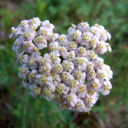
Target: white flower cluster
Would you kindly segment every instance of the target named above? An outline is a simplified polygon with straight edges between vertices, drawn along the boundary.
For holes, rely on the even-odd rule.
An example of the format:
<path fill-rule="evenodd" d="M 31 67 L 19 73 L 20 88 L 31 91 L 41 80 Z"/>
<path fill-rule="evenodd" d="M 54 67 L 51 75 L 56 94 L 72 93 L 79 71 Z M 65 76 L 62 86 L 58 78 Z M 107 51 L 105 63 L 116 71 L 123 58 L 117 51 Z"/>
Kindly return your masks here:
<path fill-rule="evenodd" d="M 111 48 L 110 44 L 105 41 L 110 40 L 111 36 L 105 29 L 103 26 L 96 24 L 93 26 L 91 26 L 86 22 L 79 23 L 77 26 L 73 24 L 69 27 L 67 35 L 63 34 L 54 33 L 53 29 L 56 27 L 47 20 L 41 22 L 39 18 L 34 18 L 29 20 L 23 20 L 16 28 L 12 27 L 12 33 L 10 34 L 10 38 L 16 38 L 15 43 L 14 41 L 13 49 L 16 53 L 17 58 L 17 62 L 21 64 L 21 66 L 19 69 L 19 77 L 23 79 L 23 84 L 25 88 L 29 88 L 31 95 L 35 97 L 40 96 L 48 100 L 52 100 L 59 104 L 60 108 L 83 112 L 87 112 L 91 110 L 91 107 L 95 104 L 98 99 L 99 93 L 105 95 L 109 94 L 110 90 L 112 87 L 110 80 L 112 77 L 113 73 L 108 65 L 104 64 L 104 60 L 97 54 L 103 54 L 110 50 L 111 53 Z"/>

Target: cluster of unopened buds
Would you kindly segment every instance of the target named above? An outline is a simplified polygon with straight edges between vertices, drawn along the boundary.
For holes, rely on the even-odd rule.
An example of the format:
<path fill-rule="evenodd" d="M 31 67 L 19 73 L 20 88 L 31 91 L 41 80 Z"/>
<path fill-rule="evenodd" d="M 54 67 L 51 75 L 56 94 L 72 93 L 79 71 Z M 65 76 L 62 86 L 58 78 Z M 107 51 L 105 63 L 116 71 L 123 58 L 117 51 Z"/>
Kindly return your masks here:
<path fill-rule="evenodd" d="M 55 26 L 47 20 L 41 22 L 39 18 L 33 18 L 29 20 L 22 20 L 16 28 L 12 27 L 12 33 L 8 36 L 11 38 L 16 38 L 12 49 L 16 52 L 17 62 L 21 64 L 19 71 L 19 76 L 23 81 L 23 86 L 29 89 L 31 95 L 34 97 L 40 96 L 48 100 L 52 100 L 56 103 L 59 104 L 60 108 L 83 112 L 90 112 L 91 108 L 97 101 L 100 93 L 103 95 L 108 95 L 112 86 L 110 80 L 112 77 L 113 73 L 109 66 L 105 64 L 103 59 L 97 55 L 99 54 L 103 54 L 107 52 L 107 51 L 111 52 L 111 48 L 110 44 L 105 41 L 110 40 L 111 36 L 109 32 L 105 30 L 103 26 L 96 24 L 92 26 L 89 26 L 88 22 L 82 22 L 77 25 L 72 24 L 68 30 L 68 34 L 58 34 L 53 31 Z"/>

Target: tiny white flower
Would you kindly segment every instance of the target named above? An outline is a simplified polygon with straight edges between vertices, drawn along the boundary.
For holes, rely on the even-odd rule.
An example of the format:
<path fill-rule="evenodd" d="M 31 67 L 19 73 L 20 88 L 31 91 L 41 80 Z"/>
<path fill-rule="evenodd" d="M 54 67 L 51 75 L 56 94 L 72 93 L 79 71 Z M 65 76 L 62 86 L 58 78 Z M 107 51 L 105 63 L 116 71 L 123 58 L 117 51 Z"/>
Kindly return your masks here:
<path fill-rule="evenodd" d="M 24 32 L 24 38 L 27 40 L 33 40 L 34 39 L 36 35 L 36 31 L 33 30 L 29 28 L 30 29 L 27 28 Z"/>
<path fill-rule="evenodd" d="M 53 31 L 48 28 L 44 27 L 40 27 L 39 31 L 37 32 L 42 35 L 44 39 L 49 40 L 50 40 L 53 34 Z"/>
<path fill-rule="evenodd" d="M 110 81 L 103 81 L 103 84 L 100 90 L 101 94 L 104 95 L 108 95 L 110 93 L 110 89 L 112 89 L 112 85 Z"/>
<path fill-rule="evenodd" d="M 63 46 L 67 46 L 68 40 L 67 41 L 67 36 L 64 34 L 60 34 L 62 35 L 59 35 L 58 39 L 59 45 Z"/>
<path fill-rule="evenodd" d="M 73 39 L 76 39 L 74 40 L 79 41 L 81 39 L 81 35 L 82 35 L 81 31 L 77 30 L 73 33 L 72 37 L 73 35 Z"/>
<path fill-rule="evenodd" d="M 69 104 L 73 107 L 76 105 L 77 101 L 77 96 L 75 94 L 71 93 L 70 94 L 66 96 L 66 98 Z"/>
<path fill-rule="evenodd" d="M 109 43 L 105 43 L 107 48 L 107 51 L 111 52 L 112 50 L 112 49 Z"/>
<path fill-rule="evenodd" d="M 81 98 L 85 98 L 86 97 L 87 91 L 86 85 L 80 85 L 78 91 L 78 97 Z"/>
<path fill-rule="evenodd" d="M 76 50 L 77 46 L 76 42 L 72 41 L 70 43 L 69 41 L 68 50 L 72 51 L 73 49 L 73 51 Z"/>
<path fill-rule="evenodd" d="M 85 105 L 83 101 L 84 100 L 78 99 L 75 107 L 76 107 L 75 110 L 81 112 L 89 112 L 90 108 L 86 106 Z"/>
<path fill-rule="evenodd" d="M 51 30 L 52 30 L 56 27 L 54 25 L 49 22 L 49 20 L 46 20 L 42 22 L 42 27 L 45 27 Z"/>
<path fill-rule="evenodd" d="M 47 63 L 41 67 L 40 68 L 39 70 L 41 73 L 48 74 L 50 73 L 52 67 L 50 66 L 52 65 Z"/>
<path fill-rule="evenodd" d="M 88 22 L 82 22 L 77 25 L 79 30 L 83 32 L 86 31 L 88 31 L 89 27 L 89 26 Z"/>
<path fill-rule="evenodd" d="M 75 63 L 77 68 L 79 69 L 77 70 L 80 70 L 83 71 L 81 70 L 85 71 L 87 64 L 88 61 L 87 58 L 83 57 L 76 57 Z"/>
<path fill-rule="evenodd" d="M 54 67 L 54 71 L 57 73 L 62 73 L 63 69 L 63 66 L 62 65 L 58 63 L 59 64 L 55 64 Z"/>
<path fill-rule="evenodd" d="M 87 52 L 85 48 L 83 47 L 79 47 L 77 50 L 77 56 L 80 57 L 85 57 L 87 54 Z"/>
<path fill-rule="evenodd" d="M 94 94 L 90 96 L 91 95 L 87 95 L 84 102 L 85 102 L 85 103 L 88 107 L 92 107 L 97 101 L 98 100 L 98 96 L 99 96 L 97 92 L 94 93 Z"/>
<path fill-rule="evenodd" d="M 100 54 L 105 54 L 103 53 L 107 52 L 107 48 L 104 41 L 100 41 L 97 45 L 96 50 L 96 52 Z"/>
<path fill-rule="evenodd" d="M 70 28 L 69 26 L 68 33 L 72 35 L 76 30 L 76 25 L 72 24 Z"/>
<path fill-rule="evenodd" d="M 71 91 L 72 93 L 76 93 L 78 91 L 79 83 L 77 80 L 73 79 L 70 81 L 69 87 L 70 86 L 71 87 Z"/>
<path fill-rule="evenodd" d="M 56 87 L 56 92 L 60 94 L 60 95 L 63 94 L 67 94 L 70 88 L 68 87 L 66 87 L 66 85 L 62 83 L 57 86 Z"/>
<path fill-rule="evenodd" d="M 35 18 L 30 19 L 29 24 L 30 22 L 30 25 L 36 29 L 37 29 L 37 28 L 41 23 L 40 19 L 37 17 L 33 17 Z"/>
<path fill-rule="evenodd" d="M 72 61 L 75 59 L 75 51 L 70 51 L 72 52 L 68 52 L 67 55 L 67 60 Z"/>
<path fill-rule="evenodd" d="M 59 45 L 58 42 L 54 41 L 56 42 L 51 42 L 49 45 L 49 49 L 50 51 L 54 51 L 58 50 Z"/>

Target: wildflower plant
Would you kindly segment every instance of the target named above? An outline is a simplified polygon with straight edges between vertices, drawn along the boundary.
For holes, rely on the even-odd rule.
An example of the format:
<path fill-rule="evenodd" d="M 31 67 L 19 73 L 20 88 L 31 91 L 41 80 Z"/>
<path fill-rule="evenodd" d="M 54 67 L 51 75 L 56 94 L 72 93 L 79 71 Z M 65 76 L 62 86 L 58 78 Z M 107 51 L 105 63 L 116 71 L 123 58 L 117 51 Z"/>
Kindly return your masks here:
<path fill-rule="evenodd" d="M 112 87 L 110 80 L 114 74 L 108 65 L 104 64 L 104 60 L 97 55 L 102 54 L 107 52 L 111 52 L 111 48 L 110 44 L 106 41 L 111 39 L 111 35 L 103 26 L 96 24 L 91 26 L 86 22 L 82 22 L 77 25 L 72 24 L 69 28 L 67 35 L 55 33 L 54 30 L 55 26 L 47 20 L 43 21 L 36 17 L 29 20 L 22 20 L 16 28 L 12 26 L 12 31 L 9 37 L 16 39 L 12 48 L 16 52 L 17 62 L 21 65 L 19 68 L 19 76 L 23 81 L 23 86 L 29 89 L 31 95 L 34 97 L 40 96 L 48 100 L 52 100 L 53 101 L 60 106 L 61 109 L 67 109 L 75 111 L 86 112 L 90 112 L 91 108 L 97 101 L 100 93 L 103 95 L 108 95 Z"/>

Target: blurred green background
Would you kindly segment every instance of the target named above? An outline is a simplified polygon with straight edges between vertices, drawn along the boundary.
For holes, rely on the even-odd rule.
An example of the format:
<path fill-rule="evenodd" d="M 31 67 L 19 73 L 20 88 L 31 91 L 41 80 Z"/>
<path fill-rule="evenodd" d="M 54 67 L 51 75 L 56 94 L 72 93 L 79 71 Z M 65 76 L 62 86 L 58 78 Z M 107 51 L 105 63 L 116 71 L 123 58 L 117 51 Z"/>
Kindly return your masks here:
<path fill-rule="evenodd" d="M 63 0 L 0 0 L 0 128 L 128 128 L 128 0 Z M 40 98 L 34 99 L 30 96 L 27 91 L 22 86 L 21 80 L 17 77 L 18 71 L 18 66 L 15 61 L 16 61 L 15 55 L 11 48 L 14 40 L 8 40 L 8 35 L 10 31 L 11 26 L 16 26 L 23 19 L 28 19 L 36 16 L 43 20 L 48 19 L 57 26 L 57 32 L 62 33 L 66 33 L 67 29 L 71 23 L 78 23 L 82 21 L 88 21 L 90 25 L 97 23 L 104 25 L 112 35 L 111 43 L 113 50 L 112 54 L 108 53 L 104 55 L 105 63 L 111 66 L 111 67 L 114 72 L 114 77 L 112 81 L 113 87 L 110 95 L 105 97 L 102 96 L 97 103 L 93 108 L 90 114 L 84 113 L 80 113 L 72 112 L 67 110 L 63 111 L 60 111 L 57 106 L 53 103 Z"/>

